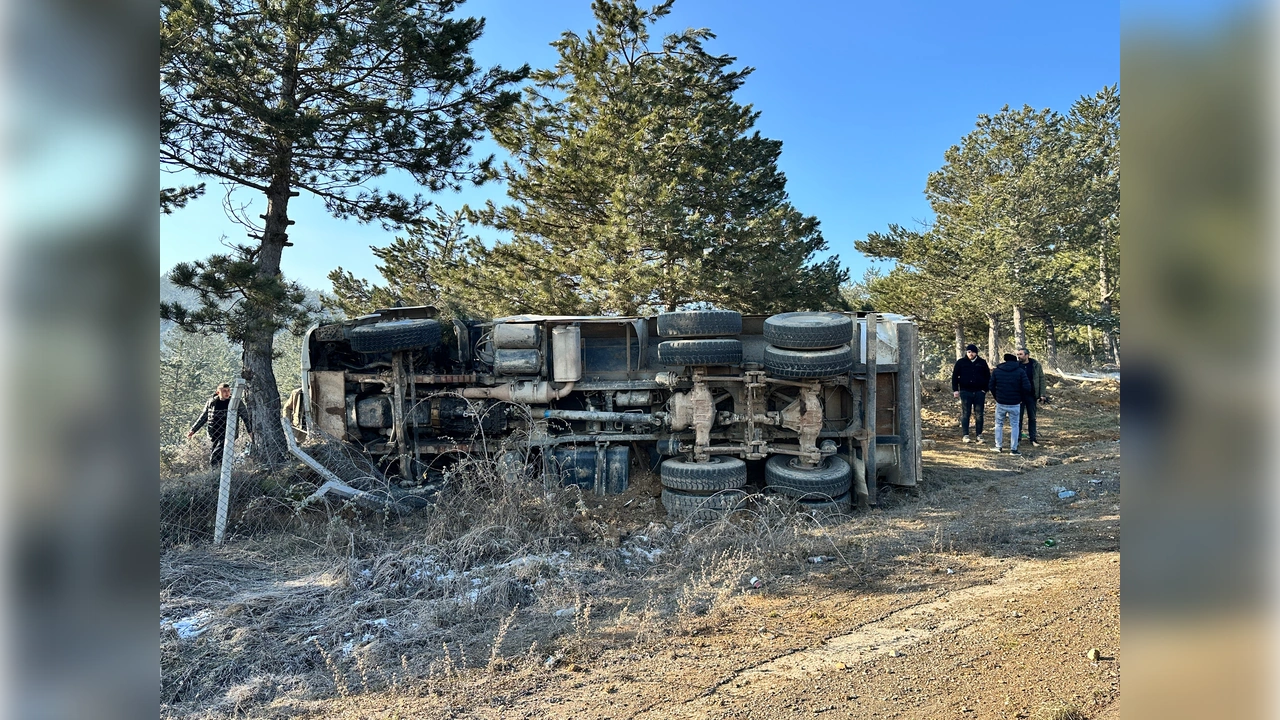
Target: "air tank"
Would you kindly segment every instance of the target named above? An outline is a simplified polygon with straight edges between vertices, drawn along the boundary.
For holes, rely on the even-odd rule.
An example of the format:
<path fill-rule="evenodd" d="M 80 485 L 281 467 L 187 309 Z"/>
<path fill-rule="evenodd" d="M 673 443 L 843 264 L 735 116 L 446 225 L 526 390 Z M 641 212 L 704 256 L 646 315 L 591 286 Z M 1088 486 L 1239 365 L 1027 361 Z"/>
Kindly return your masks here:
<path fill-rule="evenodd" d="M 556 326 L 551 330 L 552 340 L 553 379 L 557 382 L 576 382 L 582 379 L 581 337 L 581 330 L 579 326 L 573 325 Z"/>
<path fill-rule="evenodd" d="M 648 390 L 633 390 L 631 391 L 620 391 L 616 393 L 614 402 L 616 407 L 646 407 L 652 404 L 652 392 Z"/>
<path fill-rule="evenodd" d="M 542 357 L 541 352 L 535 349 L 499 349 L 494 351 L 494 372 L 499 375 L 512 376 L 540 375 L 542 371 Z"/>
<path fill-rule="evenodd" d="M 523 324 L 502 323 L 495 325 L 493 331 L 493 344 L 496 349 L 539 349 L 541 345 L 539 326 L 535 324 Z"/>

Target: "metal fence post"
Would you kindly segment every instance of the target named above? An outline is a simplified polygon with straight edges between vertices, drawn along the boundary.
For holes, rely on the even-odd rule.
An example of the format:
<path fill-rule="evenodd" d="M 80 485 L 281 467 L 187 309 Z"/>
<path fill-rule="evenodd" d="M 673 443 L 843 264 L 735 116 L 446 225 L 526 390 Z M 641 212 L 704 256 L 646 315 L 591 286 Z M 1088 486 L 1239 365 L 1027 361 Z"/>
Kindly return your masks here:
<path fill-rule="evenodd" d="M 224 438 L 217 511 L 214 532 L 214 545 L 221 545 L 224 539 L 229 500 L 230 481 L 238 416 L 238 406 L 245 382 L 242 377 L 236 380 L 228 408 Z"/>
<path fill-rule="evenodd" d="M 865 359 L 867 380 L 864 389 L 864 422 L 868 434 L 864 463 L 868 496 L 868 504 L 873 506 L 878 504 L 877 432 L 878 400 L 877 394 L 878 372 L 878 328 L 880 316 L 876 313 L 868 313 L 865 317 L 866 336 Z"/>

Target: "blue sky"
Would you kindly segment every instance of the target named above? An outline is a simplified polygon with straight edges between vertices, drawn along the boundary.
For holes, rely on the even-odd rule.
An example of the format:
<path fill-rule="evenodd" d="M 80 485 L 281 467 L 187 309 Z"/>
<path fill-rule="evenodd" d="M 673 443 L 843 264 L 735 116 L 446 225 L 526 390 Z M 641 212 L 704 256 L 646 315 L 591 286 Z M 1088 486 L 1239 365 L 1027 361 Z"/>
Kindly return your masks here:
<path fill-rule="evenodd" d="M 915 225 L 931 218 L 923 190 L 927 174 L 941 165 L 944 151 L 971 130 L 978 114 L 998 112 L 1002 105 L 1048 107 L 1065 112 L 1074 100 L 1120 80 L 1120 5 L 1118 1 L 957 3 L 797 2 L 786 10 L 758 0 L 677 0 L 673 13 L 658 25 L 655 36 L 691 27 L 709 27 L 718 37 L 707 45 L 712 53 L 734 55 L 740 65 L 756 69 L 736 98 L 760 110 L 759 132 L 784 143 L 780 162 L 794 206 L 819 219 L 830 249 L 857 280 L 870 263 L 853 248 L 853 242 L 892 223 Z M 589 0 L 470 0 L 462 10 L 487 18 L 487 31 L 474 48 L 478 62 L 488 65 L 549 67 L 557 57 L 548 44 L 566 30 L 584 33 L 594 26 Z M 289 205 L 295 224 L 281 264 L 286 275 L 316 289 L 331 290 L 325 275 L 337 265 L 377 282 L 376 262 L 368 246 L 388 244 L 394 236 L 378 226 L 328 218 L 319 203 L 302 195 Z M 244 230 L 224 217 L 222 189 L 211 181 L 208 195 L 161 221 L 160 270 L 224 250 L 220 241 L 245 242 Z M 447 209 L 504 197 L 501 185 L 439 195 L 435 200 Z M 252 204 L 251 218 L 262 212 L 263 200 L 242 190 L 234 200 Z M 392 177 L 385 186 L 412 191 L 411 183 Z M 169 186 L 182 179 L 162 173 L 161 183 Z M 485 142 L 476 151 L 487 154 L 497 149 Z"/>

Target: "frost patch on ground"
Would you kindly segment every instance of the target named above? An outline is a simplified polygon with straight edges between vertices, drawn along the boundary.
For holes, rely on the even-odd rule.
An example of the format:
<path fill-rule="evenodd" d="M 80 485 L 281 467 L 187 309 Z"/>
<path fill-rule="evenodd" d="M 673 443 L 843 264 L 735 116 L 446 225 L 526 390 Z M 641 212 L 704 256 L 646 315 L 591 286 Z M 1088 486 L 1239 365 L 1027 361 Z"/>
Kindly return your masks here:
<path fill-rule="evenodd" d="M 180 638 L 185 639 L 195 638 L 207 631 L 213 618 L 213 613 L 208 610 L 201 610 L 193 615 L 172 621 L 162 618 L 161 625 L 162 630 L 167 626 L 172 627 Z"/>
<path fill-rule="evenodd" d="M 463 569 L 451 565 L 447 559 L 432 554 L 383 556 L 353 565 L 351 574 L 352 584 L 356 589 L 377 591 L 390 596 L 413 596 L 471 606 L 490 601 L 495 592 L 515 589 L 521 592 L 531 592 L 545 587 L 548 578 L 557 578 L 573 556 L 567 549 L 554 552 L 521 555 L 502 562 L 476 565 Z"/>

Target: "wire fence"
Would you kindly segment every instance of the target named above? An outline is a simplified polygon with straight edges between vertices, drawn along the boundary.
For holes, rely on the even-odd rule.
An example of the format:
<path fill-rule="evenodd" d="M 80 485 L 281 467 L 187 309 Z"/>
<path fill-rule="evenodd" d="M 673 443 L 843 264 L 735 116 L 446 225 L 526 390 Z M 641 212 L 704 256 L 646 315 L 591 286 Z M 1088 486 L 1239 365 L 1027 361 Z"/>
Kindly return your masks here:
<path fill-rule="evenodd" d="M 162 475 L 160 485 L 161 538 L 171 544 L 207 540 L 222 543 L 227 527 L 232 495 L 238 500 L 259 494 L 251 490 L 252 482 L 243 470 L 248 456 L 251 439 L 238 433 L 243 381 L 238 381 L 225 411 L 212 411 L 213 404 L 205 407 L 208 417 L 198 434 L 187 437 L 184 442 L 161 448 Z"/>
<path fill-rule="evenodd" d="M 382 473 L 375 460 L 356 446 L 313 430 L 309 434 L 294 429 L 284 417 L 281 422 L 294 450 L 278 468 L 266 468 L 251 457 L 251 438 L 244 434 L 236 438 L 228 456 L 212 445 L 213 438 L 202 432 L 182 443 L 161 447 L 160 512 L 162 545 L 168 547 L 183 544 L 219 542 L 224 534 L 231 536 L 301 529 L 299 525 L 329 518 L 336 513 L 373 511 L 388 517 L 419 510 L 431 502 L 450 477 L 465 468 L 474 474 L 481 465 L 503 468 L 504 476 L 532 473 L 536 463 L 531 464 L 523 432 L 500 438 L 486 437 L 480 429 L 464 443 L 477 447 L 477 456 L 464 463 L 469 453 L 451 453 L 445 462 L 424 463 L 413 480 Z M 219 523 L 223 457 L 229 469 L 223 523 Z"/>
<path fill-rule="evenodd" d="M 284 532 L 305 534 L 340 514 L 361 525 L 371 512 L 386 519 L 417 512 L 434 503 L 441 491 L 477 477 L 496 477 L 506 484 L 544 488 L 573 485 L 581 492 L 625 493 L 632 468 L 651 473 L 657 469 L 654 456 L 631 443 L 621 461 L 602 458 L 597 444 L 569 442 L 546 449 L 535 440 L 546 432 L 532 430 L 546 424 L 564 424 L 557 430 L 569 432 L 567 421 L 556 419 L 537 421 L 526 406 L 504 402 L 488 404 L 475 403 L 448 391 L 416 400 L 423 404 L 445 395 L 469 404 L 467 415 L 476 419 L 474 433 L 451 438 L 458 448 L 442 455 L 411 460 L 411 478 L 384 472 L 377 459 L 364 453 L 357 444 L 328 437 L 313 428 L 310 434 L 295 430 L 283 416 L 280 422 L 294 452 L 274 468 L 263 466 L 251 456 L 251 439 L 246 433 L 235 439 L 228 455 L 213 447 L 210 436 L 202 433 L 179 444 L 162 448 L 163 465 L 160 486 L 161 547 L 222 542 L 223 538 Z M 486 434 L 485 413 L 520 413 L 512 428 L 494 435 Z M 222 465 L 229 468 L 223 501 Z M 625 438 L 620 428 L 608 438 Z M 383 464 L 396 462 L 394 458 L 382 458 Z"/>

